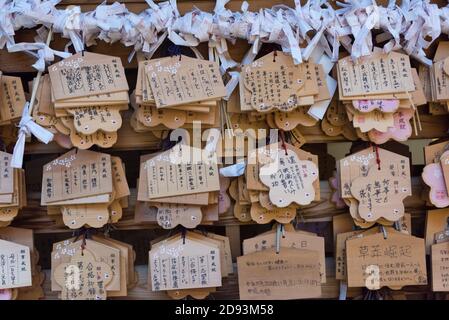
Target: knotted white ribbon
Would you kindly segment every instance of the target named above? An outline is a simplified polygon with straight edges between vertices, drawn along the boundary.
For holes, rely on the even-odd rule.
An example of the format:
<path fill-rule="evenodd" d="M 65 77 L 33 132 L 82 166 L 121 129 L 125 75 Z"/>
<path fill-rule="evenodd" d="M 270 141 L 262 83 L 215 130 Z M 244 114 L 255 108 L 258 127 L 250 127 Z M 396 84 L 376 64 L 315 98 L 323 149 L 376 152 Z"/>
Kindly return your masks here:
<path fill-rule="evenodd" d="M 81 26 L 82 20 L 84 16 L 81 12 L 81 8 L 78 6 L 69 6 L 64 11 L 60 10 L 53 23 L 53 27 L 55 32 L 62 33 L 63 38 L 69 38 L 73 45 L 76 52 L 80 52 L 85 49 L 84 42 L 81 36 Z"/>
<path fill-rule="evenodd" d="M 355 58 L 373 53 L 372 31 L 379 30 L 381 34 L 375 38 L 379 42 L 388 41 L 384 46 L 384 52 L 401 49 L 422 62 L 431 65 L 431 60 L 426 57 L 424 49 L 428 48 L 442 33 L 449 34 L 449 6 L 440 8 L 426 0 L 402 1 L 401 6 L 396 5 L 394 1 L 390 1 L 386 7 L 378 6 L 374 0 L 345 0 L 337 3 L 338 8 L 334 9 L 329 0 L 308 0 L 303 5 L 297 0 L 293 8 L 286 5 L 278 5 L 253 12 L 249 10 L 249 4 L 243 1 L 240 11 L 232 11 L 226 8 L 228 0 L 218 0 L 212 14 L 195 8 L 183 15 L 179 13 L 175 0 L 164 1 L 156 3 L 152 0 L 146 0 L 149 8 L 138 14 L 129 11 L 124 4 L 116 2 L 112 4 L 102 3 L 90 12 L 82 12 L 80 6 L 72 6 L 62 9 L 57 8 L 58 0 L 32 0 L 10 1 L 0 1 L 0 49 L 6 45 L 13 51 L 25 51 L 37 57 L 36 69 L 42 70 L 45 61 L 51 61 L 56 52 L 44 47 L 30 49 L 22 44 L 15 46 L 14 38 L 16 30 L 43 25 L 47 28 L 52 26 L 54 31 L 69 39 L 77 51 L 83 50 L 85 46 L 95 45 L 97 39 L 110 43 L 118 41 L 133 48 L 130 58 L 137 52 L 151 53 L 160 42 L 160 38 L 167 36 L 177 45 L 196 46 L 202 42 L 212 42 L 218 52 L 224 70 L 232 68 L 235 64 L 229 55 L 226 42 L 234 43 L 238 39 L 243 39 L 253 45 L 253 49 L 247 57 L 245 62 L 250 61 L 263 43 L 275 43 L 281 46 L 283 51 L 291 54 L 296 64 L 307 60 L 317 46 L 321 45 L 333 61 L 337 60 L 341 45 Z"/>
<path fill-rule="evenodd" d="M 39 125 L 34 122 L 32 117 L 29 114 L 29 102 L 27 102 L 23 109 L 22 116 L 21 120 L 19 124 L 19 132 L 17 141 L 14 148 L 11 164 L 12 168 L 22 168 L 26 137 L 33 135 L 42 142 L 46 144 L 53 140 L 53 134 Z"/>
<path fill-rule="evenodd" d="M 70 57 L 72 53 L 54 50 L 44 43 L 19 43 L 17 44 L 7 46 L 9 52 L 18 52 L 23 51 L 28 53 L 37 58 L 37 61 L 32 65 L 36 70 L 41 71 L 45 71 L 45 63 L 54 61 L 54 55 L 64 58 Z M 36 50 L 36 53 L 32 52 Z"/>

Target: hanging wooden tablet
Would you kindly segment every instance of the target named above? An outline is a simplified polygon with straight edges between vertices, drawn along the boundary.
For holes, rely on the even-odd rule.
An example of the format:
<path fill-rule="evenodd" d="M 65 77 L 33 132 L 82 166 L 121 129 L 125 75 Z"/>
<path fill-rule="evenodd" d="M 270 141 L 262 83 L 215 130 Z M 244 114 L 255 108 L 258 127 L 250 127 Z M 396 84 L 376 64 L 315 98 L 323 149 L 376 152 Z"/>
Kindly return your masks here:
<path fill-rule="evenodd" d="M 91 106 L 93 107 L 68 108 L 67 111 L 69 114 L 73 115 L 73 120 L 76 131 L 80 133 L 85 135 L 89 135 L 101 130 L 104 132 L 115 132 L 121 127 L 122 123 L 122 119 L 119 112 L 120 109 L 116 106 Z"/>
<path fill-rule="evenodd" d="M 88 196 L 112 193 L 112 187 L 111 160 L 110 155 L 91 151 L 73 149 L 62 156 L 44 165 L 43 174 L 43 178 L 41 204 L 45 205 L 52 202 L 80 198 Z"/>
<path fill-rule="evenodd" d="M 129 90 L 122 64 L 120 58 L 89 52 L 84 52 L 73 55 L 59 62 L 54 64 L 48 68 L 52 86 L 52 92 L 55 100 L 64 100 L 74 98 L 90 96 L 101 94 L 118 92 Z"/>
<path fill-rule="evenodd" d="M 397 221 L 404 215 L 404 206 L 403 201 L 411 192 L 410 188 L 411 182 L 406 178 L 399 176 L 393 176 L 388 167 L 384 165 L 379 169 L 374 167 L 370 169 L 367 176 L 354 179 L 351 186 L 351 192 L 354 198 L 358 200 L 358 212 L 361 217 L 368 222 L 377 220 L 382 217 L 390 221 Z"/>
<path fill-rule="evenodd" d="M 52 270 L 51 287 L 52 291 L 62 291 L 63 287 L 55 276 L 55 270 L 62 264 L 69 263 L 74 256 L 80 255 L 87 250 L 94 256 L 96 261 L 105 263 L 111 268 L 111 281 L 104 286 L 107 291 L 118 292 L 122 290 L 126 291 L 125 287 L 121 287 L 122 282 L 121 278 L 123 274 L 122 269 L 123 266 L 121 261 L 120 252 L 121 252 L 118 248 L 99 242 L 89 239 L 84 238 L 79 240 L 74 238 L 61 241 L 53 244 L 53 249 L 51 255 L 51 262 Z"/>
<path fill-rule="evenodd" d="M 449 242 L 444 242 L 440 243 L 431 245 L 431 254 L 432 276 L 432 291 L 439 292 L 445 292 L 449 291 Z"/>
<path fill-rule="evenodd" d="M 271 202 L 278 207 L 284 208 L 294 202 L 300 205 L 306 205 L 311 203 L 315 197 L 315 191 L 313 186 L 313 182 L 318 179 L 318 167 L 312 162 L 299 160 L 298 155 L 292 150 L 285 151 L 279 150 L 273 162 L 260 168 L 259 177 L 262 183 L 266 185 L 269 189 L 269 194 Z"/>
<path fill-rule="evenodd" d="M 290 206 L 280 208 L 276 207 L 270 210 L 263 207 L 257 202 L 251 204 L 250 213 L 252 220 L 260 224 L 266 224 L 274 220 L 280 223 L 289 223 L 295 218 L 298 207 L 294 205 L 288 205 Z"/>
<path fill-rule="evenodd" d="M 150 205 L 157 207 L 157 221 L 160 226 L 165 229 L 172 229 L 179 225 L 188 228 L 194 228 L 200 224 L 202 219 L 202 214 L 200 206 L 195 206 L 179 204 L 150 203 Z"/>
<path fill-rule="evenodd" d="M 360 112 L 365 113 L 371 112 L 375 110 L 378 110 L 382 112 L 390 113 L 395 112 L 398 108 L 401 100 L 395 99 L 375 99 L 373 100 L 353 100 L 353 106 L 356 110 Z"/>
<path fill-rule="evenodd" d="M 305 250 L 286 248 L 282 248 L 278 254 L 273 248 L 238 257 L 237 262 L 239 281 L 239 289 L 240 299 L 249 300 L 270 300 L 316 298 L 321 297 L 321 286 L 319 257 L 317 251 Z"/>
<path fill-rule="evenodd" d="M 31 286 L 32 284 L 31 272 L 30 251 L 29 247 L 19 244 L 3 240 L 0 239 L 0 272 L 1 276 L 0 283 L 0 289 L 7 289 Z"/>
<path fill-rule="evenodd" d="M 0 73 L 0 97 L 1 101 L 0 116 L 0 125 L 8 124 L 20 120 L 25 102 L 25 96 L 22 84 L 21 78 L 19 77 L 5 76 Z"/>
<path fill-rule="evenodd" d="M 391 139 L 397 141 L 406 141 L 412 134 L 412 128 L 410 124 L 410 120 L 414 114 L 414 110 L 410 109 L 399 109 L 397 113 L 394 113 L 393 117 L 394 123 L 393 127 L 389 127 L 386 132 L 382 132 L 376 128 L 369 131 L 368 135 L 371 141 L 377 144 L 382 144 L 386 142 Z"/>
<path fill-rule="evenodd" d="M 359 62 L 355 63 L 350 56 L 340 59 L 338 63 L 339 87 L 340 99 L 360 96 L 364 97 L 379 94 L 386 94 L 406 92 L 411 92 L 415 90 L 411 70 L 409 57 L 405 54 L 395 52 L 391 52 L 387 54 L 381 53 L 375 53 L 369 56 L 361 58 Z"/>
<path fill-rule="evenodd" d="M 72 205 L 62 206 L 61 211 L 64 223 L 67 226 L 71 229 L 78 229 L 85 225 L 88 225 L 95 228 L 101 228 L 108 222 L 109 218 L 108 204 L 99 203 L 101 204 L 76 205 Z"/>
<path fill-rule="evenodd" d="M 146 166 L 148 178 L 148 195 L 150 199 L 155 199 L 170 196 L 175 196 L 214 191 L 219 191 L 219 176 L 216 158 L 215 154 L 211 155 L 212 158 L 204 158 L 205 155 L 201 149 L 197 150 L 189 146 L 178 144 L 170 150 L 160 154 L 146 162 Z M 198 160 L 194 160 L 197 155 L 201 156 Z"/>
<path fill-rule="evenodd" d="M 150 250 L 149 255 L 149 263 L 151 287 L 153 291 L 170 290 L 197 288 L 217 287 L 221 286 L 221 276 L 220 255 L 218 247 L 212 244 L 207 244 L 191 238 L 187 236 L 184 238 L 181 235 L 169 241 L 159 243 L 157 247 Z"/>
<path fill-rule="evenodd" d="M 353 180 L 361 176 L 366 176 L 371 168 L 376 166 L 377 156 L 374 148 L 367 148 L 339 160 L 339 167 L 342 199 L 352 198 L 353 196 L 350 190 L 351 186 Z M 408 158 L 403 156 L 381 148 L 378 148 L 378 156 L 381 162 L 386 162 L 392 175 L 403 177 L 409 181 L 411 181 L 410 174 L 410 162 Z M 408 187 L 408 195 L 411 195 L 411 183 Z"/>
<path fill-rule="evenodd" d="M 283 230 L 280 239 L 280 250 L 287 248 L 310 250 L 318 252 L 319 256 L 320 266 L 321 283 L 326 283 L 326 278 L 325 251 L 324 246 L 324 238 L 311 234 L 307 234 L 301 231 L 291 230 L 292 231 Z M 271 231 L 258 235 L 252 238 L 245 239 L 243 242 L 243 253 L 245 256 L 254 252 L 262 251 L 276 248 L 276 230 L 271 230 Z"/>
<path fill-rule="evenodd" d="M 347 269 L 348 283 L 348 287 L 366 287 L 372 290 L 380 289 L 385 286 L 397 288 L 401 288 L 408 285 L 423 285 L 427 284 L 427 278 L 424 241 L 423 239 L 404 234 L 391 228 L 386 228 L 386 238 L 382 232 L 360 238 L 351 239 L 346 242 Z"/>
<path fill-rule="evenodd" d="M 207 100 L 216 100 L 225 96 L 226 92 L 219 70 L 219 66 L 216 62 L 192 58 L 183 55 L 159 59 L 156 61 L 149 60 L 146 66 L 148 79 L 157 107 L 160 108 Z"/>
<path fill-rule="evenodd" d="M 105 300 L 107 296 L 106 286 L 112 281 L 112 270 L 106 263 L 98 262 L 92 253 L 87 250 L 83 250 L 76 253 L 71 259 L 69 263 L 65 263 L 60 265 L 55 269 L 54 274 L 56 281 L 62 288 L 62 293 L 61 298 L 64 300 Z"/>
<path fill-rule="evenodd" d="M 449 206 L 449 197 L 446 186 L 443 172 L 442 167 L 440 163 L 432 163 L 425 166 L 422 174 L 422 178 L 426 185 L 430 187 L 429 196 L 430 202 L 438 208 L 443 208 Z"/>

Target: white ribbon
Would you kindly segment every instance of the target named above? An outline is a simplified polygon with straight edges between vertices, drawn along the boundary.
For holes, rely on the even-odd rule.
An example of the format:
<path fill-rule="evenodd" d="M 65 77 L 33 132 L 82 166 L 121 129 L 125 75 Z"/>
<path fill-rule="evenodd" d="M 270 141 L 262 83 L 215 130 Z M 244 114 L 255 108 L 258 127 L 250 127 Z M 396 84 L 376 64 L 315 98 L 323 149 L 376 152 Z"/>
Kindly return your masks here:
<path fill-rule="evenodd" d="M 224 167 L 219 169 L 220 174 L 225 177 L 237 177 L 243 175 L 245 171 L 246 165 L 246 163 L 244 162 L 239 162 L 235 164 L 230 166 Z"/>
<path fill-rule="evenodd" d="M 54 50 L 44 43 L 19 43 L 12 45 L 8 46 L 8 52 L 16 52 L 23 51 L 28 53 L 37 58 L 37 61 L 32 66 L 39 71 L 45 71 L 45 63 L 54 61 L 54 55 L 64 58 L 70 57 L 72 53 Z M 36 53 L 32 52 L 36 50 Z"/>
<path fill-rule="evenodd" d="M 347 298 L 347 288 L 348 290 L 347 282 L 342 280 L 340 280 L 339 293 L 339 300 L 346 300 Z"/>
<path fill-rule="evenodd" d="M 53 134 L 39 125 L 34 122 L 32 118 L 29 114 L 29 102 L 27 102 L 23 109 L 22 116 L 21 120 L 19 124 L 19 132 L 17 141 L 14 148 L 11 164 L 12 168 L 22 168 L 25 145 L 25 140 L 27 136 L 33 135 L 42 142 L 46 144 L 53 140 Z"/>
<path fill-rule="evenodd" d="M 337 3 L 338 8 L 334 9 L 328 0 L 309 0 L 303 5 L 297 0 L 293 8 L 286 5 L 277 5 L 254 12 L 250 10 L 248 3 L 244 1 L 239 11 L 232 11 L 226 8 L 228 0 L 218 0 L 212 14 L 195 8 L 181 16 L 174 0 L 155 3 L 153 0 L 146 0 L 149 8 L 138 14 L 129 11 L 124 4 L 116 2 L 112 4 L 103 3 L 97 6 L 94 11 L 82 12 L 80 6 L 72 6 L 62 9 L 57 8 L 58 0 L 28 0 L 14 1 L 0 1 L 0 48 L 7 46 L 10 51 L 25 51 L 39 59 L 34 66 L 41 71 L 45 61 L 52 61 L 54 55 L 62 56 L 46 46 L 31 50 L 22 44 L 15 45 L 14 36 L 18 29 L 38 27 L 42 25 L 47 28 L 52 26 L 55 32 L 70 40 L 76 51 L 81 51 L 86 46 L 94 45 L 97 39 L 110 43 L 121 41 L 124 45 L 134 47 L 130 59 L 139 51 L 151 53 L 158 43 L 161 36 L 166 36 L 177 45 L 196 46 L 203 41 L 215 43 L 224 70 L 235 67 L 235 62 L 229 56 L 226 41 L 233 43 L 238 39 L 244 39 L 254 46 L 252 54 L 258 51 L 262 43 L 278 43 L 283 51 L 292 55 L 296 64 L 308 59 L 316 46 L 321 45 L 333 61 L 337 61 L 340 45 L 349 51 L 354 59 L 372 53 L 374 46 L 372 39 L 372 31 L 379 30 L 382 36 L 375 39 L 388 42 L 384 45 L 384 52 L 401 49 L 425 64 L 431 64 L 424 51 L 438 38 L 441 33 L 449 34 L 449 7 L 440 8 L 426 0 L 402 1 L 401 7 L 390 1 L 386 7 L 379 6 L 372 0 L 346 0 Z M 252 55 L 248 55 L 246 60 L 251 62 Z"/>

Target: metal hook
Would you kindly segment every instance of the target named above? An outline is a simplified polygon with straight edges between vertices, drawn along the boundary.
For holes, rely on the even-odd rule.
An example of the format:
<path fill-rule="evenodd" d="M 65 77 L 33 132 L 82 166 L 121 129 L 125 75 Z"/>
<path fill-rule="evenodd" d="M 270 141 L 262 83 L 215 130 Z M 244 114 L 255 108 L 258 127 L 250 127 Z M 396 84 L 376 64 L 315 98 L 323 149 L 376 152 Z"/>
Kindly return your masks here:
<path fill-rule="evenodd" d="M 283 224 L 278 223 L 276 229 L 276 254 L 279 254 L 280 250 L 280 244 L 281 236 L 283 232 L 284 227 Z"/>
<path fill-rule="evenodd" d="M 384 239 L 387 239 L 387 232 L 385 226 L 381 225 L 380 228 L 380 229 L 383 234 Z"/>
<path fill-rule="evenodd" d="M 277 53 L 276 49 L 274 52 L 273 50 L 273 62 L 276 62 Z"/>
<path fill-rule="evenodd" d="M 394 230 L 401 231 L 402 227 L 401 229 L 401 225 L 399 221 L 395 221 L 394 223 L 394 227 L 396 229 Z"/>
<path fill-rule="evenodd" d="M 185 245 L 186 235 L 186 229 L 183 227 L 181 231 L 181 236 L 183 241 L 183 245 Z"/>

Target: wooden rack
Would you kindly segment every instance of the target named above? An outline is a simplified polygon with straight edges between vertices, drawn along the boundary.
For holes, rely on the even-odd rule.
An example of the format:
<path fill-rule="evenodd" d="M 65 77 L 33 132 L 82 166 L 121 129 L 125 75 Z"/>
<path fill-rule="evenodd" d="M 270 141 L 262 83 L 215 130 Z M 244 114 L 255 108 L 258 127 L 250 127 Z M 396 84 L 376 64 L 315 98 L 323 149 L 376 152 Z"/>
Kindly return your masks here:
<path fill-rule="evenodd" d="M 112 232 L 112 236 L 130 241 L 137 248 L 139 266 L 137 268 L 140 278 L 138 286 L 129 292 L 127 299 L 167 299 L 165 295 L 152 292 L 147 287 L 147 247 L 150 239 L 155 237 L 160 229 L 156 224 L 136 223 L 134 219 L 134 207 L 136 199 L 135 181 L 138 175 L 137 169 L 140 155 L 159 148 L 160 140 L 150 133 L 136 133 L 129 125 L 130 111 L 124 114 L 123 126 L 118 133 L 118 140 L 114 147 L 103 151 L 121 156 L 127 167 L 127 177 L 132 189 L 129 208 L 124 211 L 123 217 L 116 225 L 117 230 Z M 331 137 L 325 135 L 318 124 L 312 127 L 298 127 L 308 142 L 304 148 L 320 156 L 321 189 L 321 200 L 301 209 L 300 228 L 312 230 L 326 237 L 326 251 L 328 257 L 326 263 L 328 278 L 323 288 L 323 298 L 338 298 L 339 283 L 333 277 L 334 271 L 332 254 L 333 248 L 332 225 L 332 216 L 346 212 L 342 210 L 337 210 L 329 201 L 331 193 L 327 180 L 335 166 L 335 160 L 327 154 L 327 143 L 346 141 L 343 136 Z M 46 214 L 46 208 L 40 206 L 41 166 L 66 151 L 54 143 L 46 145 L 34 141 L 26 145 L 25 167 L 26 171 L 28 196 L 28 205 L 13 222 L 14 226 L 30 228 L 35 231 L 36 243 L 44 269 L 49 267 L 48 256 L 50 256 L 51 242 L 69 237 L 71 231 L 61 223 L 56 223 Z M 206 228 L 228 235 L 231 241 L 231 249 L 234 258 L 241 255 L 241 243 L 243 239 L 257 234 L 270 227 L 250 223 L 242 224 L 230 213 L 220 217 L 220 221 Z M 0 50 L 0 69 L 5 74 L 21 75 L 24 83 L 33 78 L 36 72 L 30 67 L 34 62 L 33 58 L 23 53 L 9 53 L 5 50 Z M 413 196 L 405 200 L 406 211 L 412 214 L 415 234 L 423 236 L 424 217 L 427 209 L 425 201 L 420 198 L 423 187 L 420 177 L 416 176 L 413 180 Z M 420 110 L 423 130 L 417 136 L 413 135 L 410 139 L 431 139 L 449 136 L 449 119 L 446 115 L 434 116 L 426 114 L 426 107 Z M 130 87 L 134 88 L 136 76 L 136 60 L 128 61 L 128 56 L 133 49 L 119 43 L 109 44 L 99 41 L 98 45 L 88 48 L 89 51 L 120 56 L 125 67 Z M 225 298 L 238 299 L 237 274 L 225 280 L 223 286 L 214 295 L 215 299 Z M 198 0 L 194 1 L 178 1 L 178 7 L 181 13 L 191 10 L 195 6 L 203 10 L 213 11 L 216 2 L 210 0 Z M 433 297 L 429 287 L 414 287 L 393 293 L 399 298 L 420 298 Z M 292 0 L 248 0 L 251 11 L 279 4 L 295 5 Z M 59 6 L 82 5 L 82 11 L 92 10 L 104 0 L 64 0 Z M 230 45 L 230 55 L 239 62 L 250 47 L 245 41 L 237 40 L 236 45 Z M 139 12 L 148 7 L 144 0 L 122 0 L 130 11 Z M 17 31 L 16 42 L 32 42 L 35 35 L 34 29 Z M 62 39 L 58 33 L 50 46 L 57 50 L 63 50 L 68 40 Z M 45 284 L 46 299 L 56 299 L 56 294 L 51 292 L 49 284 L 49 271 L 46 269 L 47 277 Z M 242 1 L 231 0 L 225 7 L 234 10 L 240 10 Z M 350 290 L 348 296 L 353 297 L 360 294 L 360 290 Z M 202 53 L 207 54 L 207 44 L 202 44 L 199 48 Z"/>

